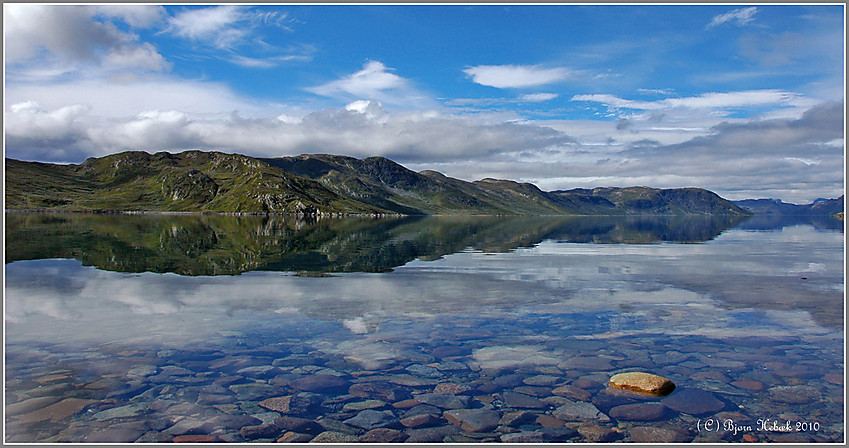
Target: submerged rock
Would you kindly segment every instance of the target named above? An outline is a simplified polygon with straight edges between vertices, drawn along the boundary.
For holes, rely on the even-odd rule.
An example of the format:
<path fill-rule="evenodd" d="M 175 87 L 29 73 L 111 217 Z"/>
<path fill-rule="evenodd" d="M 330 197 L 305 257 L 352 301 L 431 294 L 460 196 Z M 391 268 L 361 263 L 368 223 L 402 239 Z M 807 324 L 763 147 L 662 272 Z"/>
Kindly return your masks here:
<path fill-rule="evenodd" d="M 662 419 L 665 413 L 665 406 L 659 403 L 639 403 L 635 404 L 629 404 L 617 406 L 609 410 L 609 416 L 617 420 L 636 421 L 656 421 Z"/>
<path fill-rule="evenodd" d="M 338 392 L 343 390 L 347 390 L 351 386 L 350 382 L 342 378 L 328 374 L 317 374 L 300 378 L 290 381 L 289 385 L 294 388 L 305 391 L 321 393 Z"/>
<path fill-rule="evenodd" d="M 566 404 L 556 409 L 552 414 L 557 418 L 566 421 L 586 421 L 609 422 L 610 420 L 608 416 L 603 413 L 591 403 L 583 402 L 578 402 L 576 403 Z"/>
<path fill-rule="evenodd" d="M 800 404 L 809 403 L 820 400 L 822 397 L 821 393 L 817 390 L 809 386 L 801 385 L 795 385 L 793 386 L 777 386 L 769 388 L 769 392 L 773 399 L 780 402 L 790 404 Z"/>
<path fill-rule="evenodd" d="M 662 404 L 674 410 L 691 415 L 699 415 L 717 412 L 725 408 L 725 404 L 716 398 L 712 393 L 699 389 L 682 389 L 660 401 Z"/>
<path fill-rule="evenodd" d="M 382 428 L 395 425 L 398 423 L 398 418 L 390 411 L 378 411 L 370 409 L 367 409 L 360 412 L 354 417 L 344 421 L 345 424 L 351 426 L 364 429 L 367 431 L 378 428 Z"/>
<path fill-rule="evenodd" d="M 494 429 L 498 426 L 501 415 L 496 411 L 485 409 L 459 409 L 457 410 L 446 411 L 443 415 L 448 421 L 465 431 L 478 433 L 483 432 L 488 432 Z"/>
<path fill-rule="evenodd" d="M 609 380 L 608 385 L 614 388 L 628 390 L 647 395 L 658 396 L 662 397 L 671 393 L 676 387 L 672 381 L 666 378 L 653 374 L 642 372 L 628 372 L 615 375 Z"/>

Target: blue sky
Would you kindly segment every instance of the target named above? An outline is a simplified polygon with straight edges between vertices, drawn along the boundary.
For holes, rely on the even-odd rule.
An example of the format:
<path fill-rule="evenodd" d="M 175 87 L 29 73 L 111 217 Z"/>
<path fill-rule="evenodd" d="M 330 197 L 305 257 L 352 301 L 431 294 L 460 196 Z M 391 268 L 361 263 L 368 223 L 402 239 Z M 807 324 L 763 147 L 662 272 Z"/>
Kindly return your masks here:
<path fill-rule="evenodd" d="M 27 160 L 79 163 L 89 157 L 136 149 L 152 152 L 204 149 L 268 157 L 320 153 L 389 157 L 414 170 L 431 169 L 468 180 L 492 177 L 532 182 L 546 190 L 601 186 L 706 187 L 728 198 L 777 197 L 798 203 L 842 194 L 844 189 L 844 5 L 828 5 L 390 5 L 73 5 L 4 4 L 5 86 L 5 156 Z"/>

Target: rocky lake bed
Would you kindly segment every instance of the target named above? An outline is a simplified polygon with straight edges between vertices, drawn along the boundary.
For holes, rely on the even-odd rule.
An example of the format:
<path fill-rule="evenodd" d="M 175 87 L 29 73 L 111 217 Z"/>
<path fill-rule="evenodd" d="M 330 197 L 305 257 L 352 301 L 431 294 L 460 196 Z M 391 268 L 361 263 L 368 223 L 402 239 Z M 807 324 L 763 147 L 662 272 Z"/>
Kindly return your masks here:
<path fill-rule="evenodd" d="M 86 242 L 98 253 L 97 268 L 64 242 L 86 237 L 86 226 L 38 241 L 32 226 L 18 229 L 29 239 L 14 251 L 21 258 L 6 263 L 5 443 L 564 443 L 845 443 L 843 233 L 804 225 L 767 230 L 726 229 L 702 242 L 595 242 L 580 239 L 584 229 L 611 234 L 607 222 L 581 221 L 560 236 L 529 240 L 516 234 L 527 225 L 486 234 L 488 250 L 454 242 L 449 250 L 432 232 L 482 235 L 481 229 L 432 224 L 373 230 L 374 223 L 337 223 L 351 232 L 330 232 L 331 227 L 236 227 L 262 236 L 263 244 L 287 245 L 285 229 L 331 236 L 304 251 L 292 244 L 292 255 L 279 263 L 299 269 L 240 272 L 235 275 L 185 275 L 176 273 L 184 259 L 160 256 L 146 268 L 144 246 L 172 244 L 174 253 L 196 255 L 203 249 L 221 266 L 231 241 L 218 236 L 230 221 L 213 221 L 202 246 L 173 243 L 175 234 L 204 218 L 152 222 L 144 231 L 111 243 Z M 332 266 L 348 266 L 348 259 L 379 267 L 372 272 L 338 270 L 320 275 L 297 275 L 319 259 L 366 235 L 372 246 L 356 245 Z M 658 389 L 654 396 L 621 389 L 630 371 L 655 375 L 643 387 Z M 98 236 L 154 218 L 111 217 L 97 221 Z M 63 244 L 56 253 L 25 258 L 25 253 Z M 493 248 L 491 241 L 522 241 L 515 246 Z M 249 251 L 242 252 L 246 264 L 256 259 Z M 414 253 L 412 240 L 429 251 Z M 404 260 L 387 270 L 387 259 Z M 240 248 L 257 246 L 249 239 Z"/>
<path fill-rule="evenodd" d="M 606 340 L 574 340 L 549 332 L 545 337 L 515 334 L 489 322 L 449 321 L 419 341 L 385 335 L 371 343 L 393 346 L 397 355 L 365 370 L 358 359 L 322 352 L 321 348 L 296 342 L 258 343 L 248 333 L 221 337 L 233 346 L 150 352 L 110 345 L 76 353 L 63 353 L 59 363 L 50 355 L 51 346 L 35 352 L 6 351 L 9 364 L 28 367 L 7 368 L 6 424 L 7 442 L 411 442 L 754 442 L 835 442 L 843 440 L 843 370 L 825 361 L 836 354 L 822 352 L 816 340 L 801 346 L 798 341 L 764 338 L 726 340 L 685 337 L 644 337 Z M 667 397 L 652 397 L 607 386 L 612 374 L 633 371 L 660 372 L 679 386 Z M 534 316 L 533 328 L 562 328 L 570 316 Z M 477 339 L 459 344 L 457 328 L 473 328 Z"/>

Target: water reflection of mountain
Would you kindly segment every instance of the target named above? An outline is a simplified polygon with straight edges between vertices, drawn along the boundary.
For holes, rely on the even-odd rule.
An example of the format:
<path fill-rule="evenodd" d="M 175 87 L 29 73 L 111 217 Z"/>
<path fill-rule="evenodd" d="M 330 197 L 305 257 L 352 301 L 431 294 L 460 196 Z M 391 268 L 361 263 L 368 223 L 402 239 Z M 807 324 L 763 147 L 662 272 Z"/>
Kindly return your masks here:
<path fill-rule="evenodd" d="M 168 272 L 186 275 L 232 275 L 255 270 L 323 272 L 384 272 L 418 258 L 427 260 L 469 249 L 491 252 L 505 252 L 521 247 L 529 247 L 548 239 L 582 243 L 611 243 L 638 244 L 662 242 L 698 243 L 712 239 L 744 218 L 727 216 L 587 217 L 540 216 L 506 217 L 464 216 L 438 217 L 406 217 L 375 219 L 321 219 L 309 222 L 290 217 L 194 215 L 120 215 L 7 213 L 6 218 L 6 261 L 54 258 L 73 258 L 105 270 L 124 272 Z"/>
<path fill-rule="evenodd" d="M 777 215 L 766 215 L 755 215 L 744 220 L 738 227 L 744 230 L 752 230 L 765 231 L 780 230 L 786 227 L 791 227 L 801 225 L 809 225 L 819 230 L 830 230 L 844 232 L 844 221 L 828 216 Z"/>

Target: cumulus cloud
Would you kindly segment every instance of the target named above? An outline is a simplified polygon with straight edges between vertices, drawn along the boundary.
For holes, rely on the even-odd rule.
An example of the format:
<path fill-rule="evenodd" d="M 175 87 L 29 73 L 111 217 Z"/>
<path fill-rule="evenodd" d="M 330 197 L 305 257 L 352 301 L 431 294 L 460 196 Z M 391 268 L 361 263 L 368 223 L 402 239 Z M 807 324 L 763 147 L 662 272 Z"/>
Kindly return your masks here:
<path fill-rule="evenodd" d="M 133 27 L 148 27 L 160 22 L 164 9 L 159 6 L 131 5 L 103 5 L 93 6 L 71 5 L 43 5 L 16 4 L 4 6 L 4 29 L 6 49 L 7 77 L 27 79 L 48 78 L 79 72 L 87 67 L 96 67 L 101 70 L 136 69 L 159 71 L 167 70 L 170 65 L 151 44 L 140 42 L 138 36 L 118 29 L 112 21 L 120 20 Z"/>
<path fill-rule="evenodd" d="M 563 67 L 545 68 L 538 65 L 527 66 L 519 65 L 481 65 L 468 68 L 463 71 L 477 84 L 499 88 L 519 88 L 543 85 L 564 81 L 573 75 L 571 71 Z"/>
<path fill-rule="evenodd" d="M 758 7 L 747 7 L 733 10 L 733 11 L 715 16 L 705 28 L 710 29 L 727 23 L 734 24 L 738 26 L 742 26 L 746 25 L 754 20 L 754 16 L 758 13 Z"/>
<path fill-rule="evenodd" d="M 336 80 L 317 86 L 304 89 L 310 92 L 322 96 L 335 98 L 376 100 L 386 104 L 400 105 L 405 104 L 423 105 L 430 101 L 414 87 L 410 81 L 393 73 L 391 68 L 386 67 L 381 61 L 367 61 L 361 70 Z"/>
<path fill-rule="evenodd" d="M 96 5 L 97 15 L 110 18 L 115 18 L 123 21 L 131 27 L 140 28 L 148 28 L 162 22 L 167 14 L 163 6 L 155 5 L 104 5 Z"/>
<path fill-rule="evenodd" d="M 4 6 L 4 33 L 5 37 L 7 70 L 14 77 L 19 70 L 26 72 L 34 70 L 46 73 L 64 74 L 92 64 L 106 70 L 125 69 L 139 69 L 155 71 L 167 70 L 171 66 L 151 44 L 138 42 L 138 36 L 120 31 L 113 23 L 95 18 L 103 13 L 95 6 L 10 4 Z M 136 17 L 131 14 L 132 9 L 125 9 L 120 15 L 128 22 L 141 23 L 148 19 L 142 19 L 150 12 L 140 12 Z M 106 15 L 119 15 L 115 10 Z M 141 11 L 151 11 L 144 7 Z"/>
<path fill-rule="evenodd" d="M 450 176 L 471 180 L 487 176 L 532 182 L 544 190 L 643 185 L 661 188 L 670 188 L 694 186 L 710 189 L 729 199 L 776 197 L 795 203 L 807 203 L 819 197 L 836 197 L 844 193 L 843 174 L 845 143 L 842 139 L 844 122 L 843 103 L 824 103 L 808 109 L 801 117 L 761 120 L 731 120 L 705 128 L 685 132 L 657 130 L 642 123 L 615 129 L 616 122 L 547 123 L 572 135 L 580 143 L 550 147 L 546 150 L 496 154 L 488 158 L 439 164 L 414 164 L 413 169 L 436 169 Z M 647 141 L 646 137 L 657 137 L 659 141 Z M 691 137 L 681 142 L 681 135 Z"/>
<path fill-rule="evenodd" d="M 243 153 L 256 156 L 278 156 L 320 152 L 342 153 L 361 157 L 383 155 L 402 162 L 465 159 L 518 150 L 538 150 L 571 142 L 570 138 L 550 128 L 509 122 L 486 122 L 477 118 L 449 115 L 433 110 L 388 113 L 378 101 L 356 101 L 340 109 L 327 109 L 296 117 L 284 114 L 278 117 L 247 119 L 235 114 L 224 117 L 193 116 L 176 110 L 152 110 L 124 119 L 103 120 L 88 114 L 88 109 L 74 109 L 78 113 L 70 115 L 66 109 L 32 111 L 24 106 L 10 108 L 7 112 L 7 154 L 14 158 L 56 161 L 57 156 L 67 157 L 67 151 L 97 155 L 133 149 L 153 151 L 167 150 L 174 151 L 196 148 Z M 64 138 L 62 145 L 66 152 L 58 155 L 55 151 L 55 140 L 47 141 L 43 138 L 44 132 L 33 123 L 51 123 L 51 135 Z"/>

